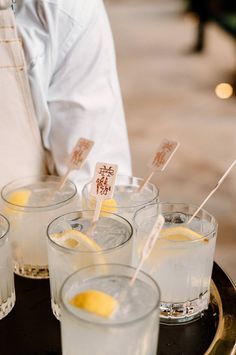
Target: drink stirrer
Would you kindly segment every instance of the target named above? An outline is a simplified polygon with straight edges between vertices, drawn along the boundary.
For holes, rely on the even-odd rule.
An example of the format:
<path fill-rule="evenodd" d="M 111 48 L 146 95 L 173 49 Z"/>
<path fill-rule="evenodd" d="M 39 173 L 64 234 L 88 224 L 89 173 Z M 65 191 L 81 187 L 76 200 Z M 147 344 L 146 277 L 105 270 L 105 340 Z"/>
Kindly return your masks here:
<path fill-rule="evenodd" d="M 87 234 L 92 235 L 97 222 L 99 219 L 100 213 L 102 206 L 103 201 L 107 199 L 112 199 L 114 191 L 116 178 L 118 169 L 118 165 L 108 163 L 98 162 L 95 167 L 94 177 L 93 177 L 90 195 L 95 198 L 96 202 L 95 209 L 91 225 L 89 229 L 87 230 Z"/>
<path fill-rule="evenodd" d="M 163 226 L 165 221 L 163 216 L 159 215 L 157 218 L 156 222 L 143 248 L 141 256 L 140 261 L 132 278 L 129 284 L 128 288 L 125 289 L 119 296 L 119 303 L 123 302 L 128 292 L 130 287 L 132 287 L 143 264 L 146 259 L 147 259 L 151 252 L 156 240 L 158 237 Z M 236 160 L 234 160 L 226 171 L 216 185 L 211 191 L 203 202 L 195 212 L 188 222 L 186 223 L 189 224 L 201 209 L 204 205 L 218 188 L 224 180 L 236 163 Z"/>
<path fill-rule="evenodd" d="M 80 138 L 77 142 L 72 151 L 69 157 L 68 162 L 68 167 L 67 171 L 64 176 L 62 176 L 58 189 L 62 189 L 65 183 L 68 178 L 69 174 L 72 170 L 77 170 L 81 168 L 84 163 L 94 144 L 94 141 L 84 138 Z"/>
<path fill-rule="evenodd" d="M 148 237 L 146 243 L 145 243 L 141 253 L 141 257 L 139 263 L 133 276 L 129 284 L 129 286 L 133 286 L 134 283 L 140 270 L 143 265 L 144 261 L 148 258 L 153 248 L 158 237 L 163 226 L 165 221 L 164 217 L 160 214 L 159 214 L 155 223 L 153 227 L 151 232 Z"/>
<path fill-rule="evenodd" d="M 149 256 L 153 248 L 158 237 L 163 226 L 165 221 L 164 217 L 160 214 L 159 214 L 153 227 L 146 241 L 142 250 L 140 260 L 138 265 L 133 276 L 130 281 L 127 287 L 121 292 L 117 298 L 118 304 L 112 315 L 113 317 L 115 313 L 116 313 L 118 309 L 120 304 L 123 302 L 127 295 L 131 287 L 133 286 L 142 267 L 144 262 Z"/>
<path fill-rule="evenodd" d="M 186 224 L 190 224 L 191 222 L 198 213 L 209 199 L 219 187 L 229 173 L 236 163 L 236 160 L 234 160 L 226 171 L 221 178 L 217 183 L 215 186 L 207 196 L 202 203 L 197 209 L 193 215 L 191 217 Z"/>
<path fill-rule="evenodd" d="M 154 174 L 155 172 L 164 170 L 171 159 L 178 148 L 179 147 L 179 143 L 175 141 L 167 140 L 169 139 L 164 139 L 161 143 L 156 152 L 154 158 L 151 163 L 150 172 L 139 187 L 138 188 L 136 192 L 141 192 L 150 180 Z"/>

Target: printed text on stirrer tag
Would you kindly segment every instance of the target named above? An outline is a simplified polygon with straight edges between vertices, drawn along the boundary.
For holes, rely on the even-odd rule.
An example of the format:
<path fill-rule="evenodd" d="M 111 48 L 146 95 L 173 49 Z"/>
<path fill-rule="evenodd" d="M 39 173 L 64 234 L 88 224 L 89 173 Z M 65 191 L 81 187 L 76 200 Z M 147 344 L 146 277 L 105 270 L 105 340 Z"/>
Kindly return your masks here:
<path fill-rule="evenodd" d="M 106 199 L 111 199 L 113 195 L 115 185 L 115 181 L 117 173 L 118 167 L 116 164 L 102 163 L 100 162 L 96 164 L 94 177 L 93 180 L 91 190 L 91 195 L 95 197 L 103 200 Z"/>
<path fill-rule="evenodd" d="M 95 143 L 91 140 L 83 138 L 80 138 L 74 148 L 70 156 L 69 162 L 68 166 L 69 165 L 70 170 L 74 169 L 78 169 L 82 166 L 86 159 L 88 155 L 94 144 Z"/>
<path fill-rule="evenodd" d="M 153 172 L 159 171 L 163 171 L 171 158 L 179 146 L 179 143 L 175 141 L 167 140 L 169 139 L 164 139 L 158 148 L 158 149 L 152 162 L 150 165 Z"/>

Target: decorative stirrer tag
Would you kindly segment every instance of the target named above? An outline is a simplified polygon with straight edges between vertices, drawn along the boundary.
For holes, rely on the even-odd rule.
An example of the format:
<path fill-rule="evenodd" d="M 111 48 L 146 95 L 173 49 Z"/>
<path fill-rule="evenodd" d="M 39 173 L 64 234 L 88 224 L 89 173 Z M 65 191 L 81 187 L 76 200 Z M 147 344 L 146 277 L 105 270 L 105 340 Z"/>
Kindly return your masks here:
<path fill-rule="evenodd" d="M 144 179 L 143 183 L 139 187 L 137 192 L 141 192 L 146 185 L 152 177 L 155 172 L 164 170 L 171 159 L 178 148 L 180 144 L 178 142 L 169 140 L 168 139 L 164 139 L 161 143 L 156 152 L 154 158 L 151 163 L 150 165 L 149 163 L 150 172 L 148 176 Z"/>
<path fill-rule="evenodd" d="M 175 141 L 167 140 L 169 139 L 164 139 L 158 149 L 151 164 L 151 170 L 154 172 L 159 171 L 163 171 L 166 167 L 169 162 L 179 146 L 179 143 Z"/>
<path fill-rule="evenodd" d="M 96 198 L 96 205 L 95 212 L 94 214 L 92 224 L 96 223 L 99 218 L 99 216 L 103 200 L 110 199 L 114 196 L 113 195 L 118 167 L 116 164 L 111 164 L 99 162 L 96 165 L 90 193 L 91 195 L 92 196 Z"/>
<path fill-rule="evenodd" d="M 64 185 L 68 177 L 69 173 L 73 170 L 80 169 L 84 163 L 86 159 L 94 144 L 94 141 L 84 138 L 80 138 L 73 149 L 70 155 L 68 162 L 68 169 L 66 173 L 63 177 L 60 183 L 59 189 L 61 189 Z"/>
<path fill-rule="evenodd" d="M 70 170 L 76 169 L 80 169 L 84 163 L 86 159 L 94 144 L 94 141 L 83 138 L 80 138 L 74 148 L 70 156 L 68 165 Z"/>

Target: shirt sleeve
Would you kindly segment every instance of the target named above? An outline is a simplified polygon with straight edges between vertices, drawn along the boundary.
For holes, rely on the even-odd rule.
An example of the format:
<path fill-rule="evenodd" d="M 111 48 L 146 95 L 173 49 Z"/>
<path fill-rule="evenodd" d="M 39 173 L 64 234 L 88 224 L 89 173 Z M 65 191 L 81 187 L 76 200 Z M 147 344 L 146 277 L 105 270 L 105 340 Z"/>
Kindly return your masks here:
<path fill-rule="evenodd" d="M 118 174 L 131 175 L 131 168 L 128 138 L 117 74 L 113 41 L 109 23 L 103 3 L 99 0 L 95 0 L 92 7 L 88 8 L 89 13 L 85 15 L 86 20 L 81 24 L 75 21 L 66 42 L 66 53 L 59 49 L 58 62 L 49 87 L 48 102 L 51 118 L 51 127 L 49 135 L 49 147 L 57 173 L 62 176 L 66 171 L 66 162 L 75 144 L 81 136 L 95 141 L 94 146 L 82 168 L 78 171 L 72 173 L 70 177 L 75 180 L 76 184 L 81 186 L 91 178 L 97 161 L 115 163 L 119 165 Z"/>

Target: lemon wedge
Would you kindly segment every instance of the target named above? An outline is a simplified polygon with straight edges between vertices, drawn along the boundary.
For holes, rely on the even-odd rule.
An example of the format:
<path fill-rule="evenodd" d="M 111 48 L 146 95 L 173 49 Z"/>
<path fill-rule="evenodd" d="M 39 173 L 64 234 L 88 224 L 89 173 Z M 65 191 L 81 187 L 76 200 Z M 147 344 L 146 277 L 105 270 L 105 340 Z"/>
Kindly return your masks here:
<path fill-rule="evenodd" d="M 166 239 L 166 240 L 181 241 L 188 241 L 195 240 L 201 238 L 203 238 L 203 236 L 192 230 L 185 227 L 169 227 L 171 228 L 162 229 L 162 230 L 160 233 L 160 237 Z"/>
<path fill-rule="evenodd" d="M 31 191 L 29 190 L 16 190 L 9 194 L 7 198 L 8 203 L 9 203 L 15 206 L 21 207 L 25 207 L 27 204 L 29 200 L 31 193 Z M 4 209 L 5 214 L 9 216 L 13 216 L 17 217 L 21 216 L 21 211 L 14 209 L 8 205 Z M 11 221 L 12 225 L 13 223 L 13 221 Z M 15 221 L 14 221 L 15 224 L 17 222 Z"/>
<path fill-rule="evenodd" d="M 22 207 L 26 206 L 30 197 L 31 193 L 31 191 L 29 190 L 16 190 L 18 191 L 13 191 L 8 197 L 7 199 L 9 203 L 19 206 L 23 206 Z"/>
<path fill-rule="evenodd" d="M 101 251 L 100 247 L 95 241 L 85 234 L 77 230 L 69 229 L 71 230 L 67 230 L 60 233 L 55 233 L 51 235 L 51 238 L 55 240 L 57 243 L 70 248 L 78 248 L 82 245 L 86 248 L 84 249 L 89 249 L 95 251 Z"/>
<path fill-rule="evenodd" d="M 117 203 L 115 199 L 107 199 L 102 202 L 101 210 L 100 215 L 100 216 L 104 217 L 108 216 L 108 213 L 116 213 L 118 209 L 117 207 Z M 96 201 L 94 197 L 92 197 L 90 201 L 90 207 L 93 209 L 95 209 L 96 205 Z"/>
<path fill-rule="evenodd" d="M 74 296 L 70 301 L 71 305 L 75 307 L 80 308 L 88 312 L 107 318 L 111 316 L 114 311 L 117 307 L 118 303 L 116 299 L 115 299 L 111 296 L 103 292 L 95 290 L 87 290 L 85 291 L 80 293 Z"/>
<path fill-rule="evenodd" d="M 65 245 L 70 248 L 72 248 L 72 249 L 77 247 L 79 244 L 80 243 L 76 240 L 72 238 L 67 238 L 69 239 L 65 240 Z"/>

